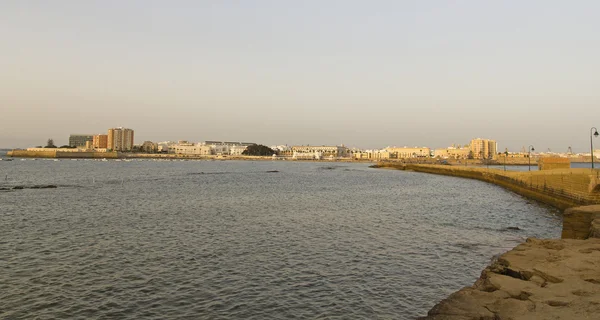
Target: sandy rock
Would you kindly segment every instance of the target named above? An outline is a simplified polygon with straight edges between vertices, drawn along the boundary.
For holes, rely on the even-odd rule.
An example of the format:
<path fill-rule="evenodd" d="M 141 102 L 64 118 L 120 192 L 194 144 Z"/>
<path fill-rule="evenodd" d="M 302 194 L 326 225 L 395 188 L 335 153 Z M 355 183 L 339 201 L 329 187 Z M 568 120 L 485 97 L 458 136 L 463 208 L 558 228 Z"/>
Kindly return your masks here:
<path fill-rule="evenodd" d="M 589 206 L 583 206 L 566 209 L 563 214 L 563 228 L 561 238 L 566 239 L 587 239 L 590 234 L 591 223 L 596 219 L 600 219 L 600 205 L 591 205 Z"/>
<path fill-rule="evenodd" d="M 487 267 L 474 285 L 460 290 L 434 306 L 422 320 L 440 320 L 511 319 L 515 320 L 526 319 L 596 319 L 600 313 L 600 239 L 592 238 L 585 240 L 566 239 L 544 240 L 530 238 L 524 243 L 499 257 L 491 266 Z"/>
<path fill-rule="evenodd" d="M 600 218 L 596 218 L 591 222 L 589 238 L 600 238 Z"/>

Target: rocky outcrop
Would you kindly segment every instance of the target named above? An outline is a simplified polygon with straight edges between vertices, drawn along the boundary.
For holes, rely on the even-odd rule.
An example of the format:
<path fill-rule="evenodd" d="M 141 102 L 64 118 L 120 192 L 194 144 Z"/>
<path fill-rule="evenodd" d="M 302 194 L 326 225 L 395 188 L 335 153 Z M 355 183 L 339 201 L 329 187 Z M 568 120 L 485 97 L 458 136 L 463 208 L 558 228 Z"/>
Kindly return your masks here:
<path fill-rule="evenodd" d="M 542 240 L 531 238 L 524 243 L 504 254 L 482 272 L 481 276 L 474 285 L 458 291 L 436 305 L 422 320 L 451 320 L 550 319 L 596 319 L 600 313 L 600 239 L 577 240 L 573 239 Z"/>

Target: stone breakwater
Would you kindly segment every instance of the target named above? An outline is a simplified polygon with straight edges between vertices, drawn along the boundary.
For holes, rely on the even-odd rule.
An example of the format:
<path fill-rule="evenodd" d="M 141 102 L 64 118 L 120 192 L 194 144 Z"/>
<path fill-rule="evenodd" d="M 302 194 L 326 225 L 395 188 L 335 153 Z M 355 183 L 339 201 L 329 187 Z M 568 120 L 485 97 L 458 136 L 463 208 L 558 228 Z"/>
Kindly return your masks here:
<path fill-rule="evenodd" d="M 502 255 L 483 271 L 479 279 L 472 286 L 461 289 L 434 306 L 422 320 L 444 320 L 559 319 L 597 319 L 600 312 L 600 205 L 567 208 L 564 213 L 562 239 L 543 240 L 530 238 L 524 243 Z"/>
<path fill-rule="evenodd" d="M 7 155 L 8 157 L 27 158 L 67 158 L 82 159 L 86 158 L 93 159 L 114 159 L 118 158 L 117 152 L 70 152 L 58 151 L 50 149 L 47 151 L 39 151 L 17 150 L 8 151 Z"/>
<path fill-rule="evenodd" d="M 600 239 L 595 238 L 586 240 L 565 239 L 543 240 L 530 238 L 524 243 L 504 254 L 482 272 L 481 276 L 473 286 L 461 289 L 436 305 L 420 320 L 492 320 L 511 319 L 515 320 L 526 319 L 597 319 L 600 312 Z"/>
<path fill-rule="evenodd" d="M 441 165 L 407 164 L 391 163 L 379 163 L 375 167 L 397 169 L 475 179 L 495 184 L 503 187 L 523 196 L 551 205 L 562 210 L 577 206 L 600 204 L 600 170 L 582 169 L 562 169 L 542 171 L 521 172 L 482 168 Z"/>
<path fill-rule="evenodd" d="M 497 320 L 510 319 L 514 320 L 537 319 L 597 319 L 600 312 L 600 205 L 572 206 L 600 202 L 598 180 L 598 170 L 582 169 L 570 169 L 533 172 L 508 172 L 478 168 L 461 168 L 445 166 L 384 164 L 378 166 L 476 179 L 500 185 L 517 193 L 560 208 L 564 209 L 562 239 L 539 239 L 531 238 L 499 257 L 481 273 L 480 277 L 472 286 L 461 289 L 435 305 L 422 320 Z"/>

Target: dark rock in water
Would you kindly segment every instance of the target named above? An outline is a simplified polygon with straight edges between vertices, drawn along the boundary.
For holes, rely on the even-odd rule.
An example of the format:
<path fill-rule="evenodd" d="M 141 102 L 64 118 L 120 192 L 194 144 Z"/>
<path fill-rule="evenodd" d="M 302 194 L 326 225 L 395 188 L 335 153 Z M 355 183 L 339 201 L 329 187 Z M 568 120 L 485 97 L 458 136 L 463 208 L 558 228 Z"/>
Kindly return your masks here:
<path fill-rule="evenodd" d="M 269 173 L 277 173 L 280 171 L 276 170 L 270 170 L 265 172 Z"/>
<path fill-rule="evenodd" d="M 1 187 L 0 190 L 1 191 L 9 191 L 12 189 L 10 188 Z"/>
<path fill-rule="evenodd" d="M 11 189 L 15 190 L 32 189 L 44 189 L 53 188 L 57 188 L 57 186 L 55 185 L 37 185 L 28 187 L 22 186 L 16 186 Z"/>

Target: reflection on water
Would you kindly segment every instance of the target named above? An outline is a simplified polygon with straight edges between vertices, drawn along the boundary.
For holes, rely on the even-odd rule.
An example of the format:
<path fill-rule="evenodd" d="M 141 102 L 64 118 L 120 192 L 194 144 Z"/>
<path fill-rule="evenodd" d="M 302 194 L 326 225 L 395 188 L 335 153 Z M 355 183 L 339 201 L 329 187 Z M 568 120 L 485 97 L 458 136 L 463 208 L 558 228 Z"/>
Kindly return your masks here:
<path fill-rule="evenodd" d="M 154 161 L 115 162 L 38 160 L 0 162 L 0 187 L 52 184 L 59 188 L 0 191 L 0 318 L 65 318 L 174 319 L 178 318 L 209 319 L 369 318 L 411 319 L 424 314 L 438 301 L 459 288 L 473 283 L 492 256 L 514 247 L 528 236 L 559 237 L 561 220 L 556 211 L 489 184 L 472 180 L 410 172 L 372 169 L 363 164 L 209 161 L 162 162 Z"/>

